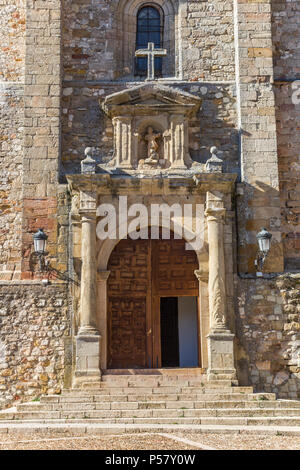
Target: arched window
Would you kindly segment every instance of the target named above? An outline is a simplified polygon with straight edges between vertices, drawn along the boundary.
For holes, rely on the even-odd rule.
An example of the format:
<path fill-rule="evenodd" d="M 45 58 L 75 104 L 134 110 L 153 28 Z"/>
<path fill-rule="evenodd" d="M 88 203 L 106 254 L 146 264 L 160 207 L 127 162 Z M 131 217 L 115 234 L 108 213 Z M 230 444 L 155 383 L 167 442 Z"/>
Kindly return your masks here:
<path fill-rule="evenodd" d="M 137 18 L 136 50 L 139 49 L 147 49 L 149 41 L 150 42 L 154 43 L 155 48 L 163 48 L 163 17 L 162 13 L 158 7 L 147 5 L 149 6 L 144 6 L 138 11 Z M 147 57 L 137 58 L 136 59 L 135 75 L 145 76 L 147 73 Z M 162 58 L 155 58 L 155 66 L 156 76 L 162 76 Z"/>
<path fill-rule="evenodd" d="M 167 50 L 167 56 L 156 61 L 157 76 L 161 75 L 164 77 L 181 77 L 181 52 L 179 48 L 180 41 L 179 40 L 181 30 L 178 25 L 180 17 L 179 10 L 179 0 L 115 0 L 118 5 L 115 18 L 116 38 L 113 42 L 112 46 L 114 51 L 114 68 L 113 73 L 115 78 L 125 78 L 130 79 L 136 76 L 145 77 L 147 60 L 142 58 L 136 59 L 135 52 L 137 48 L 147 48 L 149 39 L 157 46 Z"/>

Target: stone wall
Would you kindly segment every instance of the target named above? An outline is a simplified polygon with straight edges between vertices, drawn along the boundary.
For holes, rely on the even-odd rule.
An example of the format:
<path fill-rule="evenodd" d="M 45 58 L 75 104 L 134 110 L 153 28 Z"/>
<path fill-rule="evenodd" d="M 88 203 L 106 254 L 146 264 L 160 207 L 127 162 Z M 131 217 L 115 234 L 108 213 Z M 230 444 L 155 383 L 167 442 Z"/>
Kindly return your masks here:
<path fill-rule="evenodd" d="M 0 234 L 0 279 L 20 279 L 21 263 L 22 214 L 22 204 L 21 200 L 22 188 L 22 151 L 23 129 L 23 85 L 16 83 L 0 83 L 0 155 L 1 163 L 0 186 L 0 215 L 1 219 Z"/>
<path fill-rule="evenodd" d="M 0 7 L 1 11 L 0 20 L 0 41 L 1 45 L 0 52 L 0 82 L 22 82 L 24 78 L 25 58 L 25 8 L 26 0 L 0 0 Z"/>
<path fill-rule="evenodd" d="M 70 324 L 68 308 L 67 286 L 63 284 L 44 287 L 37 283 L 23 283 L 16 284 L 1 283 L 0 288 L 0 408 L 20 400 L 29 401 L 36 398 L 41 394 L 54 393 L 59 393 L 70 370 L 68 351 L 70 332 Z"/>
<path fill-rule="evenodd" d="M 235 67 L 234 56 L 235 52 L 234 45 L 233 3 L 233 1 L 208 0 L 203 1 L 188 1 L 182 9 L 181 34 L 182 32 L 182 75 L 184 79 L 201 80 L 234 80 L 235 74 Z"/>
<path fill-rule="evenodd" d="M 0 238 L 0 279 L 18 279 L 20 275 L 21 243 L 21 197 L 22 173 L 23 106 L 25 55 L 25 0 L 0 0 L 0 7 L 1 12 L 0 19 L 0 144 L 1 173 L 0 178 L 0 215 L 1 219 Z"/>
<path fill-rule="evenodd" d="M 276 392 L 280 398 L 300 398 L 300 312 L 299 308 L 300 298 L 300 274 L 287 274 L 271 279 L 238 279 L 238 299 L 236 323 L 236 331 L 238 339 L 238 365 L 240 382 L 253 384 L 255 391 Z"/>
<path fill-rule="evenodd" d="M 64 75 L 65 79 L 97 80 L 104 79 L 108 80 L 128 76 L 128 69 L 122 70 L 122 60 L 119 61 L 120 50 L 131 40 L 130 33 L 135 26 L 134 16 L 129 26 L 122 28 L 122 19 L 131 12 L 130 5 L 134 3 L 115 0 L 101 0 L 92 3 L 87 0 L 65 0 L 63 4 L 64 12 Z M 188 80 L 212 80 L 216 79 L 225 80 L 234 80 L 234 46 L 233 23 L 233 5 L 231 0 L 203 0 L 182 2 L 157 0 L 157 5 L 170 4 L 169 10 L 174 18 L 172 20 L 175 24 L 173 28 L 175 36 L 173 49 L 177 51 L 175 56 L 173 51 L 168 50 L 176 67 L 176 76 Z M 165 24 L 169 21 L 167 17 Z"/>
<path fill-rule="evenodd" d="M 282 218 L 282 226 L 285 266 L 285 270 L 300 270 L 300 221 L 299 217 L 300 211 L 300 187 L 299 183 L 300 173 L 300 161 L 299 146 L 300 142 L 299 127 L 300 106 L 299 91 L 297 95 L 297 102 L 293 101 L 294 82 L 300 79 L 300 53 L 299 49 L 300 33 L 300 3 L 296 0 L 272 0 L 272 30 L 274 53 L 274 68 L 278 148 L 278 156 L 280 183 L 280 191 Z M 297 88 L 300 89 L 300 81 Z"/>

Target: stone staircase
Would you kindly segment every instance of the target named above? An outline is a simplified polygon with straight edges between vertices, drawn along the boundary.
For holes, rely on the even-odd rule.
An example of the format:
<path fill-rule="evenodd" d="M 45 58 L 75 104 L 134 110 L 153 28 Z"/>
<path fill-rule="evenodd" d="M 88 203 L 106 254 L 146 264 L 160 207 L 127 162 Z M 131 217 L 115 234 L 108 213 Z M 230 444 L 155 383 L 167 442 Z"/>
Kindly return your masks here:
<path fill-rule="evenodd" d="M 207 382 L 205 374 L 199 373 L 199 369 L 158 370 L 131 371 L 106 371 L 102 378 L 102 383 L 85 382 L 80 389 L 65 389 L 61 395 L 52 395 L 42 396 L 39 401 L 23 403 L 9 409 L 0 412 L 0 425 L 16 423 L 37 426 L 43 423 L 64 425 L 90 423 L 108 427 L 129 426 L 138 430 L 160 427 L 164 425 L 176 427 L 195 425 L 209 426 L 287 426 L 300 427 L 300 400 L 277 400 L 273 393 L 253 393 L 252 387 L 233 386 L 226 380 Z"/>

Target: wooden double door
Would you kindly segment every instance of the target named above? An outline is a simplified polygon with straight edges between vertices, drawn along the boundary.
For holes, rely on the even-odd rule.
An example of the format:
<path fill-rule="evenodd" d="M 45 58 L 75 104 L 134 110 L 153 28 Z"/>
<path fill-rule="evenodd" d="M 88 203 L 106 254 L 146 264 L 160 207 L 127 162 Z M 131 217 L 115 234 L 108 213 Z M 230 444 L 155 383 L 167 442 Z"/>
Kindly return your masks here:
<path fill-rule="evenodd" d="M 161 307 L 161 298 L 175 298 L 181 296 L 199 296 L 199 285 L 194 273 L 198 266 L 197 258 L 194 251 L 185 250 L 185 240 L 176 240 L 173 236 L 170 240 L 134 240 L 128 239 L 120 241 L 112 253 L 109 262 L 108 269 L 110 273 L 108 284 L 108 368 L 153 368 L 162 367 Z M 170 329 L 175 325 L 170 315 Z M 168 325 L 163 324 L 163 330 L 168 331 Z"/>

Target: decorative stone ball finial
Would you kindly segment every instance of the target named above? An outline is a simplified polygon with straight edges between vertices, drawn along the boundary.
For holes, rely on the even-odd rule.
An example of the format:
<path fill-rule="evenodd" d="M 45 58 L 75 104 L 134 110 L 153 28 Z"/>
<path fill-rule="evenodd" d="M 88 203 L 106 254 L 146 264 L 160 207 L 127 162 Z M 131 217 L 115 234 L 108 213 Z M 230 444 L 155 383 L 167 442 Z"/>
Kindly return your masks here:
<path fill-rule="evenodd" d="M 92 147 L 87 147 L 84 152 L 86 158 L 81 162 L 81 173 L 84 174 L 95 174 L 96 172 L 96 162 L 93 157 L 94 155 L 94 150 L 96 150 Z"/>
<path fill-rule="evenodd" d="M 219 158 L 218 153 L 219 153 L 217 147 L 213 146 L 210 149 L 211 157 L 206 163 L 206 171 L 210 173 L 222 173 L 223 171 L 223 161 Z"/>
<path fill-rule="evenodd" d="M 94 155 L 93 154 L 93 148 L 91 147 L 86 147 L 84 152 L 86 157 Z"/>
<path fill-rule="evenodd" d="M 217 147 L 213 146 L 210 148 L 210 152 L 212 156 L 216 155 L 217 157 L 217 153 L 218 151 Z"/>

